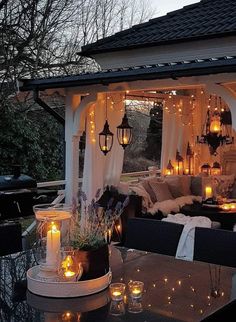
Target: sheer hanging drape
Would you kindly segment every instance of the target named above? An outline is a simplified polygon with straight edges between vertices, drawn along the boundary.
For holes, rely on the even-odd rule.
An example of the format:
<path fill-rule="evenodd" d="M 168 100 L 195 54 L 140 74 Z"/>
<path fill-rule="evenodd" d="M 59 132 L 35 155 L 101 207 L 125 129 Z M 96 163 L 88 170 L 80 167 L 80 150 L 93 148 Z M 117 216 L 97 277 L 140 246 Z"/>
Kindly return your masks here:
<path fill-rule="evenodd" d="M 123 106 L 123 100 L 118 101 L 116 104 L 112 104 L 111 98 L 107 99 L 106 94 L 99 94 L 96 102 L 90 106 L 87 113 L 86 142 L 82 190 L 86 193 L 88 203 L 94 198 L 98 189 L 102 189 L 107 185 L 117 186 L 120 180 L 120 176 L 122 171 L 124 154 L 123 148 L 119 144 L 116 135 L 116 128 L 121 122 L 122 117 L 124 113 Z M 99 144 L 99 134 L 102 130 L 105 122 L 106 114 L 106 98 L 107 100 L 107 117 L 110 128 L 114 135 L 113 146 L 111 151 L 106 156 L 100 151 Z"/>
<path fill-rule="evenodd" d="M 192 133 L 192 126 L 187 125 L 183 124 L 183 122 L 180 113 L 170 113 L 164 110 L 163 113 L 162 136 L 162 141 L 161 164 L 161 169 L 163 174 L 169 161 L 169 160 L 174 161 L 176 157 L 176 150 L 180 151 L 181 156 L 185 157 L 187 145 L 190 140 L 191 143 Z"/>

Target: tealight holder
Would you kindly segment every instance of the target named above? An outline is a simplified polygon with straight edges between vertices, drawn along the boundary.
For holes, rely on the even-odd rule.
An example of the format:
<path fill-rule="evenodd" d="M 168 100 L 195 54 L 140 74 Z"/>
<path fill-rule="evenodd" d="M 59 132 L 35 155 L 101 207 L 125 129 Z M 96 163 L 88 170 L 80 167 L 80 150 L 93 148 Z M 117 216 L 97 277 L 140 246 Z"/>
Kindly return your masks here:
<path fill-rule="evenodd" d="M 73 281 L 78 281 L 81 277 L 83 272 L 83 268 L 81 263 L 77 259 L 75 250 L 71 247 L 64 247 L 61 251 L 61 260 L 59 265 L 58 272 L 60 280 L 64 281 L 64 282 L 68 281 L 69 282 Z"/>
<path fill-rule="evenodd" d="M 142 297 L 144 287 L 144 283 L 141 281 L 130 281 L 128 284 L 129 294 L 130 298 L 134 299 L 138 299 Z"/>
<path fill-rule="evenodd" d="M 109 287 L 111 299 L 113 301 L 123 301 L 125 292 L 125 289 L 126 287 L 124 283 L 111 283 Z"/>
<path fill-rule="evenodd" d="M 36 236 L 36 246 L 39 250 L 38 255 L 38 262 L 40 266 L 42 273 L 42 277 L 46 278 L 48 276 L 53 277 L 47 272 L 57 272 L 58 268 L 58 264 L 60 259 L 60 251 L 61 247 L 67 245 L 69 241 L 69 222 L 72 215 L 70 207 L 64 204 L 58 204 L 54 205 L 46 204 L 40 204 L 33 207 L 37 223 Z"/>
<path fill-rule="evenodd" d="M 143 311 L 142 300 L 141 298 L 134 298 L 130 297 L 129 299 L 128 306 L 128 312 L 138 314 L 136 313 L 141 313 Z"/>
<path fill-rule="evenodd" d="M 123 300 L 119 301 L 115 300 L 116 301 L 112 300 L 110 303 L 110 307 L 109 311 L 110 315 L 117 316 L 121 316 L 125 314 L 125 304 Z"/>

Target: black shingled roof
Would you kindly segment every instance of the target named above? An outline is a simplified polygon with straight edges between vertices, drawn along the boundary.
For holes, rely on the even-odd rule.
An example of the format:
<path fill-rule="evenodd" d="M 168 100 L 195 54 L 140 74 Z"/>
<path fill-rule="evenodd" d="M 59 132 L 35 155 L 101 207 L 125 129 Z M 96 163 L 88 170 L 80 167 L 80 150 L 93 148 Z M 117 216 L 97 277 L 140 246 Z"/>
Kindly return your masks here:
<path fill-rule="evenodd" d="M 179 10 L 171 12 L 164 16 L 153 19 L 145 23 L 134 26 L 131 28 L 115 34 L 88 45 L 82 47 L 81 55 L 88 56 L 98 53 L 122 50 L 134 48 L 151 46 L 170 43 L 186 41 L 197 39 L 212 38 L 230 35 L 236 35 L 236 0 L 202 0 L 201 2 L 187 6 Z"/>

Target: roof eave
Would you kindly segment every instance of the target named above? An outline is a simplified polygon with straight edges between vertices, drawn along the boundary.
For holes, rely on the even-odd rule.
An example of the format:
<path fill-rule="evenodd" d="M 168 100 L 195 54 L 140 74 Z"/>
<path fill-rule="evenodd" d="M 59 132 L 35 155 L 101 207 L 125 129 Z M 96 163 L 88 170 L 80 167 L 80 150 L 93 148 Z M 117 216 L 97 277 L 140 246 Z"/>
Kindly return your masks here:
<path fill-rule="evenodd" d="M 29 80 L 25 79 L 20 81 L 19 89 L 22 91 L 41 90 L 63 88 L 86 86 L 93 85 L 108 85 L 114 83 L 142 80 L 165 79 L 169 78 L 176 79 L 182 77 L 200 76 L 203 75 L 225 73 L 232 73 L 236 72 L 236 57 L 222 62 L 222 60 L 192 63 L 186 63 L 182 65 L 160 66 L 148 68 L 143 68 L 111 72 L 104 72 L 92 74 L 79 75 L 67 77 L 59 78 Z"/>

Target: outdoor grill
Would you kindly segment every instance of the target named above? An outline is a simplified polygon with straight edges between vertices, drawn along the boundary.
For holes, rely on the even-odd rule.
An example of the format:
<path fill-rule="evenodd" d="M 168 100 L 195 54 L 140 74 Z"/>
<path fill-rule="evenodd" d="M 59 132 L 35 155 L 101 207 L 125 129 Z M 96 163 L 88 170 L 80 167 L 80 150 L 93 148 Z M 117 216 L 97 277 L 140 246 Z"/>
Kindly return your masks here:
<path fill-rule="evenodd" d="M 30 216 L 33 215 L 33 204 L 34 197 L 37 193 L 37 185 L 36 180 L 29 176 L 28 175 L 20 174 L 20 168 L 16 167 L 13 175 L 5 175 L 0 176 L 0 221 L 13 218 Z"/>

